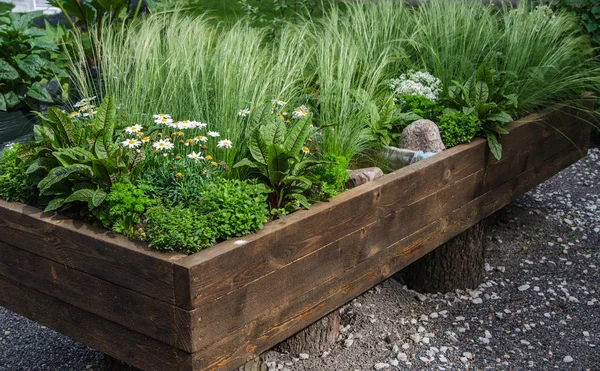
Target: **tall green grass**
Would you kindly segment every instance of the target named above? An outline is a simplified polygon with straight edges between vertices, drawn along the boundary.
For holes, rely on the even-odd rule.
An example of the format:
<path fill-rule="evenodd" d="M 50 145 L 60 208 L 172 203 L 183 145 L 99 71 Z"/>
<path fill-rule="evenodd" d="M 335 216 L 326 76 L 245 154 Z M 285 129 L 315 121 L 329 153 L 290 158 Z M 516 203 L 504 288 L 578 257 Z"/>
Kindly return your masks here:
<path fill-rule="evenodd" d="M 445 88 L 455 80 L 463 82 L 484 62 L 494 69 L 513 72 L 515 77 L 508 86 L 506 94 L 517 93 L 524 113 L 555 102 L 578 99 L 585 88 L 598 81 L 598 66 L 588 39 L 581 35 L 575 18 L 565 13 L 550 15 L 544 10 L 530 10 L 524 0 L 516 9 L 487 6 L 478 1 L 456 0 L 432 0 L 419 7 L 406 6 L 401 0 L 350 1 L 342 7 L 331 7 L 323 17 L 285 25 L 274 39 L 266 30 L 253 27 L 244 21 L 231 25 L 214 24 L 207 16 L 186 15 L 179 11 L 151 15 L 129 28 L 107 28 L 100 40 L 96 40 L 103 93 L 113 94 L 129 124 L 151 124 L 151 114 L 160 112 L 172 114 L 176 120 L 192 119 L 207 122 L 210 129 L 233 141 L 234 148 L 221 154 L 230 165 L 248 154 L 245 145 L 248 132 L 260 121 L 260 114 L 269 113 L 271 100 L 279 99 L 289 102 L 288 111 L 304 103 L 313 111 L 315 124 L 322 128 L 319 145 L 323 151 L 351 159 L 377 143 L 371 132 L 382 120 L 384 107 L 390 100 L 389 81 L 411 68 L 431 72 L 443 81 Z M 73 60 L 73 73 L 78 76 L 76 86 L 82 96 L 96 95 L 95 86 L 85 79 L 79 68 L 81 56 Z M 253 114 L 248 118 L 238 117 L 238 110 L 251 107 Z"/>

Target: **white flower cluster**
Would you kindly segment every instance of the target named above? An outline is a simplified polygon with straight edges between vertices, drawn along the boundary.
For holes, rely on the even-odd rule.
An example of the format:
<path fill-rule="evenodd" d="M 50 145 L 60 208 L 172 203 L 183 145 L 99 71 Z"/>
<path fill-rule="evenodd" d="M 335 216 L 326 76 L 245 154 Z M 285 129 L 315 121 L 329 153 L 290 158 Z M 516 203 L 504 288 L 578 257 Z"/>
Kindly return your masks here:
<path fill-rule="evenodd" d="M 96 107 L 90 102 L 96 98 L 96 96 L 92 97 L 83 99 L 74 104 L 73 107 L 77 109 L 69 113 L 69 117 L 87 117 L 95 115 L 97 111 Z"/>
<path fill-rule="evenodd" d="M 403 74 L 397 79 L 392 80 L 390 86 L 394 95 L 394 101 L 397 101 L 400 96 L 405 95 L 413 95 L 422 96 L 435 101 L 439 98 L 439 94 L 441 89 L 441 81 L 431 74 L 427 72 L 411 70 L 404 74 Z"/>
<path fill-rule="evenodd" d="M 202 122 L 187 120 L 179 121 L 175 122 L 170 115 L 161 113 L 153 115 L 154 120 L 155 124 L 161 124 L 167 126 L 171 128 L 182 130 L 189 129 L 195 129 L 197 128 L 202 129 L 208 126 L 207 124 Z"/>

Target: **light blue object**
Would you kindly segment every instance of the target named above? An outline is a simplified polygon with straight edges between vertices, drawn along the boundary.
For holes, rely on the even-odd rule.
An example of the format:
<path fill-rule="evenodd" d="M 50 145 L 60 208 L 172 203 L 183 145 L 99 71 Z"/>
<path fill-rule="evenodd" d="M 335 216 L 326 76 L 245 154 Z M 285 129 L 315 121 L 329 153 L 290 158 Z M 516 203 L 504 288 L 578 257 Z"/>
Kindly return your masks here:
<path fill-rule="evenodd" d="M 437 154 L 438 153 L 432 152 L 425 152 L 418 150 L 420 151 L 415 151 L 414 158 L 413 156 L 413 161 L 410 162 L 412 163 L 417 162 L 423 160 L 424 160 Z"/>

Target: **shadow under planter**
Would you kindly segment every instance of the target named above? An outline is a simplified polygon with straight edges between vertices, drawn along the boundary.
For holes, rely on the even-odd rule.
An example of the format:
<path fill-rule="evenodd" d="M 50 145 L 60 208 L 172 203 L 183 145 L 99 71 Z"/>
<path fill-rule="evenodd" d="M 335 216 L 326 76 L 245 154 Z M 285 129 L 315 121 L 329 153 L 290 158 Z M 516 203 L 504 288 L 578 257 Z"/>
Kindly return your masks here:
<path fill-rule="evenodd" d="M 590 129 L 580 111 L 564 106 L 555 107 L 512 123 L 502 140 L 503 158 L 499 161 L 490 155 L 486 142 L 481 139 L 454 148 L 345 192 L 333 199 L 268 224 L 258 233 L 222 243 L 193 255 L 159 253 L 148 250 L 143 243 L 133 242 L 112 233 L 17 203 L 0 202 L 0 305 L 71 337 L 139 369 L 147 371 L 166 371 L 233 370 L 318 320 L 489 216 L 516 198 L 584 156 L 589 143 Z"/>

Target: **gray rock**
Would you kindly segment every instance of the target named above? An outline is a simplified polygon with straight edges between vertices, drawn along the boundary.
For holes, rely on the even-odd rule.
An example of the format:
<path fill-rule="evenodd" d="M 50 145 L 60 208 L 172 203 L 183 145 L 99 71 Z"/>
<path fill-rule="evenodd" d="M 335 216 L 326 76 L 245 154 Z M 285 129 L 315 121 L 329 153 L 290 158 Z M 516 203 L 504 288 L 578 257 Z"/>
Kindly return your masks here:
<path fill-rule="evenodd" d="M 381 154 L 385 160 L 392 169 L 399 169 L 410 164 L 414 163 L 416 158 L 415 153 L 413 150 L 397 148 L 397 147 L 386 146 L 381 149 Z"/>
<path fill-rule="evenodd" d="M 390 365 L 386 363 L 378 363 L 374 365 L 375 370 L 379 370 L 386 369 L 390 367 Z"/>
<path fill-rule="evenodd" d="M 374 180 L 384 175 L 382 169 L 375 167 L 369 167 L 371 168 L 366 168 L 354 170 L 348 170 L 349 177 L 349 181 L 346 185 L 350 188 L 362 185 Z"/>
<path fill-rule="evenodd" d="M 426 152 L 440 152 L 446 149 L 442 141 L 438 127 L 433 121 L 421 119 L 414 122 L 404 129 L 401 136 L 401 147 L 411 150 L 416 151 L 420 150 Z"/>

